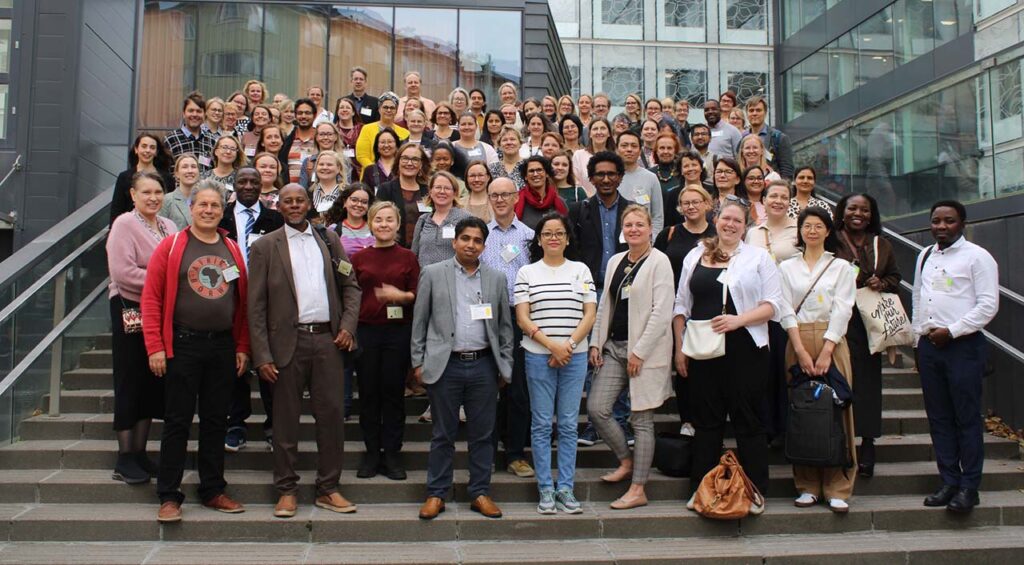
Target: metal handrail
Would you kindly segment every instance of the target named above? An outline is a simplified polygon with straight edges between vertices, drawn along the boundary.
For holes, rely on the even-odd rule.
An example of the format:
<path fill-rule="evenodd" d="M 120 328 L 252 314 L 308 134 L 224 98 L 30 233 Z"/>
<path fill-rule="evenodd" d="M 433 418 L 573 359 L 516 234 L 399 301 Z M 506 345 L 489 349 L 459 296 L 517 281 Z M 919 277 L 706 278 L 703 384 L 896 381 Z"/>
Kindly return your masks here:
<path fill-rule="evenodd" d="M 3 323 L 23 305 L 34 297 L 37 292 L 53 280 L 83 254 L 90 250 L 96 243 L 104 240 L 109 230 L 105 227 L 63 259 L 36 281 L 22 292 L 9 304 L 0 311 L 0 324 Z"/>
<path fill-rule="evenodd" d="M 28 368 L 32 366 L 45 351 L 52 346 L 57 339 L 62 337 L 64 332 L 83 314 L 108 287 L 110 279 L 108 277 L 98 285 L 47 334 L 42 339 L 26 356 L 0 383 L 0 397 L 8 391 Z M 51 384 L 51 401 L 59 396 L 59 370 L 57 376 L 57 394 L 53 394 Z"/>

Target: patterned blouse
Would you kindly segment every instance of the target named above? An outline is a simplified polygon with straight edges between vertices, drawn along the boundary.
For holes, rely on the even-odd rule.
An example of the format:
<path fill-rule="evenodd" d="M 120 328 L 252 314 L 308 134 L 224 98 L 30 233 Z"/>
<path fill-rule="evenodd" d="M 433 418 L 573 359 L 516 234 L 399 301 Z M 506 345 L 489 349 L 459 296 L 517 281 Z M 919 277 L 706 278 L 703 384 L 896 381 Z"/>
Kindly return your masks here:
<path fill-rule="evenodd" d="M 826 201 L 811 196 L 808 202 L 808 207 L 818 207 L 824 209 L 828 214 L 830 218 L 834 219 L 832 208 Z M 787 214 L 791 218 L 798 218 L 799 214 L 801 210 L 795 197 L 791 198 Z"/>

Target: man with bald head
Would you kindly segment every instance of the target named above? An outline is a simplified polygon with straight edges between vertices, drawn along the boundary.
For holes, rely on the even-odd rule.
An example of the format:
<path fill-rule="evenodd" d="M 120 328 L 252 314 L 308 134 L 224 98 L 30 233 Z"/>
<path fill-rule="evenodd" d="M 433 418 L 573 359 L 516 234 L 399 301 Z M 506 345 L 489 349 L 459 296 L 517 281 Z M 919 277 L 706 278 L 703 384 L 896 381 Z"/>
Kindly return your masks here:
<path fill-rule="evenodd" d="M 494 218 L 488 225 L 489 232 L 481 259 L 484 264 L 505 274 L 513 320 L 515 319 L 513 295 L 513 288 L 518 270 L 530 262 L 529 246 L 534 236 L 534 230 L 517 219 L 515 212 L 518 195 L 514 182 L 507 178 L 496 178 L 489 184 L 488 193 Z M 525 448 L 530 435 L 531 415 L 528 390 L 526 381 L 521 329 L 514 323 L 512 382 L 501 390 L 494 436 L 495 445 L 500 440 L 505 444 L 506 470 L 520 477 L 527 478 L 535 475 L 525 455 Z"/>
<path fill-rule="evenodd" d="M 297 510 L 297 485 L 299 478 L 294 468 L 298 458 L 299 422 L 304 391 L 308 386 L 316 427 L 315 435 L 317 444 L 316 506 L 340 513 L 355 512 L 356 506 L 344 498 L 338 490 L 344 445 L 342 400 L 344 388 L 343 351 L 354 351 L 361 294 L 355 274 L 338 237 L 333 231 L 315 229 L 307 219 L 311 204 L 307 191 L 300 185 L 292 183 L 280 190 L 278 208 L 286 223 L 283 227 L 253 242 L 249 250 L 250 277 L 248 310 L 253 352 L 253 364 L 261 379 L 274 384 L 273 421 L 274 481 L 280 497 L 274 511 L 275 516 L 285 518 L 294 516 Z"/>
<path fill-rule="evenodd" d="M 227 237 L 237 242 L 246 265 L 248 265 L 248 253 L 252 243 L 261 237 L 280 228 L 285 223 L 280 213 L 263 205 L 259 200 L 261 185 L 259 172 L 254 167 L 243 167 L 236 172 L 234 186 L 236 201 L 226 205 L 223 217 L 219 226 L 227 232 Z M 250 382 L 254 377 L 254 368 L 235 381 L 228 417 L 228 426 L 223 448 L 228 452 L 236 452 L 245 447 L 247 436 L 246 420 L 252 415 Z M 269 382 L 259 381 L 259 388 L 266 415 L 263 427 L 264 438 L 268 446 L 272 446 L 272 388 Z"/>

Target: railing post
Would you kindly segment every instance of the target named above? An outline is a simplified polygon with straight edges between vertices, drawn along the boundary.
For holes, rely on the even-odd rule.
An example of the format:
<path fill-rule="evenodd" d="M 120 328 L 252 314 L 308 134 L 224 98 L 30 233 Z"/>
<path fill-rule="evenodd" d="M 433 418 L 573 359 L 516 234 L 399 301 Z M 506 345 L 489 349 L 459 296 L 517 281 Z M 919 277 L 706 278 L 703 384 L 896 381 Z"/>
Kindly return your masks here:
<path fill-rule="evenodd" d="M 63 333 L 53 341 L 51 352 L 50 375 L 49 417 L 60 417 L 60 411 L 62 366 L 62 355 Z M 65 269 L 56 275 L 54 290 L 53 325 L 55 327 L 62 322 L 66 314 L 65 310 L 66 306 L 65 301 L 67 274 Z"/>

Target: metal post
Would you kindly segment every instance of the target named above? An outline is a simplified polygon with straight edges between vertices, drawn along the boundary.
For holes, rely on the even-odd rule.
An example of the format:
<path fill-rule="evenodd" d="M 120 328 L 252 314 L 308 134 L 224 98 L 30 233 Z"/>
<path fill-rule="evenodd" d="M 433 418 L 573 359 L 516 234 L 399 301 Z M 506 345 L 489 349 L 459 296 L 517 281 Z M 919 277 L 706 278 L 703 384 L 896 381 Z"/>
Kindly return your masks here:
<path fill-rule="evenodd" d="M 62 366 L 62 355 L 63 333 L 53 341 L 51 352 L 50 375 L 49 417 L 60 417 L 60 409 Z M 67 275 L 67 270 L 63 270 L 55 277 L 53 320 L 53 326 L 55 327 L 62 322 L 65 316 L 65 299 Z"/>

